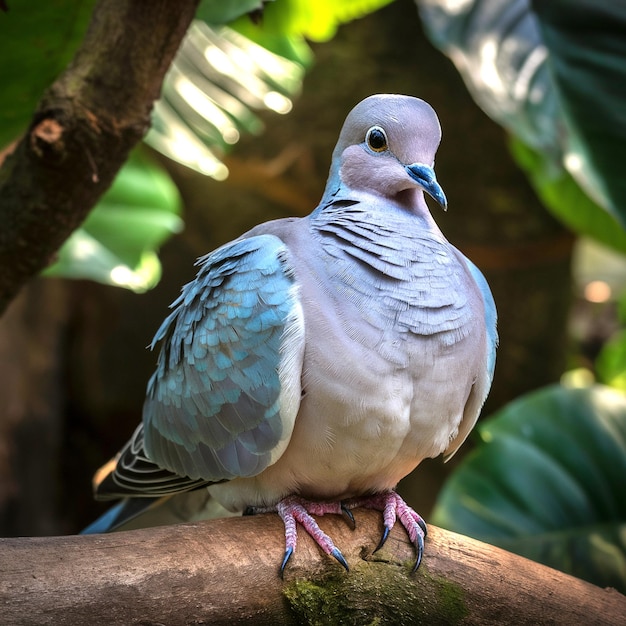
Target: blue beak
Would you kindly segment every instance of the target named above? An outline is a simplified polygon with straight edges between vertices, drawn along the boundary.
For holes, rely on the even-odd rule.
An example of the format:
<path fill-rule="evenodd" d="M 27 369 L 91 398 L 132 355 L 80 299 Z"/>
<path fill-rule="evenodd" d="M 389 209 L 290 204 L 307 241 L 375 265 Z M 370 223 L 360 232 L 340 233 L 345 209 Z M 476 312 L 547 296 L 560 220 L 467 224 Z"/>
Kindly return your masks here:
<path fill-rule="evenodd" d="M 416 181 L 431 197 L 439 203 L 444 210 L 447 210 L 447 200 L 443 191 L 436 178 L 433 168 L 424 164 L 419 163 L 415 163 L 410 165 L 404 166 L 410 177 Z"/>

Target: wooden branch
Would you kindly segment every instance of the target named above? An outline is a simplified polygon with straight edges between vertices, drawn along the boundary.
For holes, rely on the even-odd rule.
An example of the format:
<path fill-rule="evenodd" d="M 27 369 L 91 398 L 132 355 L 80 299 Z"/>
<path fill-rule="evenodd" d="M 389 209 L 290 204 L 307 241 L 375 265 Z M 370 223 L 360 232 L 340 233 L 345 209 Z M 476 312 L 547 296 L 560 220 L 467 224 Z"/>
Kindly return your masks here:
<path fill-rule="evenodd" d="M 334 538 L 351 567 L 348 573 L 330 557 L 323 554 L 301 530 L 298 547 L 281 580 L 278 571 L 284 548 L 282 523 L 276 515 L 234 518 L 102 535 L 0 540 L 0 604 L 3 623 L 16 626 L 28 624 L 80 625 L 85 624 L 304 624 L 309 623 L 454 624 L 619 624 L 626 614 L 626 597 L 613 590 L 603 589 L 480 542 L 431 527 L 424 560 L 416 575 L 410 573 L 415 554 L 403 530 L 396 525 L 382 551 L 372 554 L 382 528 L 380 513 L 357 509 L 355 531 L 337 516 L 320 517 L 320 526 Z"/>
<path fill-rule="evenodd" d="M 28 130 L 0 171 L 0 314 L 27 280 L 47 266 L 62 243 L 83 220 L 112 181 L 133 146 L 142 138 L 149 126 L 153 102 L 158 98 L 164 76 L 194 15 L 198 0 L 156 0 L 147 4 L 130 0 L 100 0 L 95 7 L 87 33 L 72 62 L 42 98 Z"/>

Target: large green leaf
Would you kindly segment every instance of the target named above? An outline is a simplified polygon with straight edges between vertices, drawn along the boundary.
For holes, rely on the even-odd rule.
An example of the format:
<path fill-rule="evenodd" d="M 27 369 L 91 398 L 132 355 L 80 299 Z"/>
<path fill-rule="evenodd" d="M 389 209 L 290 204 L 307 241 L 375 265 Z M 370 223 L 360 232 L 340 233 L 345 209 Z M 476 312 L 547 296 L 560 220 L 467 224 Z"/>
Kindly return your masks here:
<path fill-rule="evenodd" d="M 586 190 L 626 226 L 626 180 L 623 169 L 623 158 L 626 151 L 626 39 L 626 3 L 613 0 L 533 0 L 532 7 L 539 19 L 544 41 L 548 48 L 548 64 L 553 76 L 569 134 L 565 164 L 570 172 Z"/>
<path fill-rule="evenodd" d="M 489 542 L 602 586 L 611 586 L 626 592 L 626 396 L 615 390 L 598 385 L 590 388 L 572 389 L 554 386 L 532 393 L 513 402 L 479 427 L 480 444 L 459 466 L 441 491 L 433 516 L 434 524 Z"/>
<path fill-rule="evenodd" d="M 544 153 L 555 167 L 561 167 L 562 149 L 561 142 L 565 129 L 562 123 L 559 103 L 551 74 L 546 63 L 547 54 L 536 18 L 531 10 L 529 0 L 417 0 L 420 14 L 428 36 L 441 50 L 451 58 L 475 101 L 488 115 L 527 145 Z"/>
<path fill-rule="evenodd" d="M 142 292 L 154 286 L 160 278 L 160 264 L 155 252 L 165 239 L 182 228 L 182 221 L 179 216 L 180 200 L 176 187 L 165 172 L 136 151 L 120 171 L 112 186 L 102 198 L 80 228 L 73 233 L 60 250 L 57 261 L 45 271 L 44 275 L 74 278 L 85 278 Z"/>
<path fill-rule="evenodd" d="M 0 120 L 0 148 L 15 139 L 26 126 L 38 101 L 45 90 L 68 63 L 84 34 L 95 0 L 48 0 L 34 3 L 30 0 L 10 0 L 7 12 L 0 12 Z"/>
<path fill-rule="evenodd" d="M 626 148 L 626 43 L 626 3 L 612 0 L 554 0 L 549 2 L 524 0 L 417 0 L 422 18 L 430 37 L 454 62 L 477 103 L 520 141 L 515 157 L 522 155 L 523 166 L 540 195 L 552 212 L 577 232 L 582 232 L 623 251 L 623 236 L 610 230 L 626 224 L 626 183 L 621 164 Z M 601 216 L 600 207 L 610 214 Z M 585 201 L 582 190 L 590 198 Z"/>
<path fill-rule="evenodd" d="M 525 172 L 543 203 L 552 213 L 573 231 L 579 235 L 587 236 L 622 253 L 626 253 L 626 232 L 614 216 L 603 209 L 584 193 L 580 187 L 568 172 L 561 168 L 555 167 L 546 153 L 534 149 L 513 137 L 509 143 L 510 150 L 517 163 Z"/>

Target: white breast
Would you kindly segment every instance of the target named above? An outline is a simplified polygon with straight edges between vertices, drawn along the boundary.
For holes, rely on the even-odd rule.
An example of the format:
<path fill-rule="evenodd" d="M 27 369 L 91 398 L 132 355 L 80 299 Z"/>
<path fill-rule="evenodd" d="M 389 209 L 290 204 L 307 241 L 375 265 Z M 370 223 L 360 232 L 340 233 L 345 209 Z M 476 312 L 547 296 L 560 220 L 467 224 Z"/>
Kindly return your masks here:
<path fill-rule="evenodd" d="M 407 280 L 387 280 L 378 270 L 346 258 L 329 255 L 324 262 L 299 259 L 298 265 L 306 339 L 302 377 L 303 395 L 291 440 L 284 454 L 258 476 L 213 486 L 210 491 L 227 507 L 235 510 L 251 505 L 270 505 L 292 493 L 319 499 L 340 499 L 392 488 L 423 459 L 441 454 L 456 433 L 473 384 L 479 375 L 485 352 L 484 338 L 477 328 L 482 315 L 480 302 L 466 290 L 467 272 L 444 240 L 427 240 L 428 245 L 437 249 L 434 257 L 430 248 L 427 263 L 420 265 L 420 251 L 408 251 L 414 265 L 407 264 Z"/>

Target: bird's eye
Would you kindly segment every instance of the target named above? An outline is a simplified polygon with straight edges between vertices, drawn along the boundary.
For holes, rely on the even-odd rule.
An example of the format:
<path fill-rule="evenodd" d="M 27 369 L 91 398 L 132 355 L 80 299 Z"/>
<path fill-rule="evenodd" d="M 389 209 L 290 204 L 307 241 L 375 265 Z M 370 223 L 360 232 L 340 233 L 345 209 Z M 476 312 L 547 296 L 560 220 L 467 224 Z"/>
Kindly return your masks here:
<path fill-rule="evenodd" d="M 384 130 L 378 126 L 374 126 L 367 131 L 366 138 L 366 143 L 371 150 L 378 153 L 386 151 L 388 147 L 387 138 Z"/>

